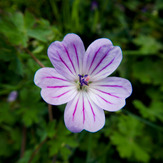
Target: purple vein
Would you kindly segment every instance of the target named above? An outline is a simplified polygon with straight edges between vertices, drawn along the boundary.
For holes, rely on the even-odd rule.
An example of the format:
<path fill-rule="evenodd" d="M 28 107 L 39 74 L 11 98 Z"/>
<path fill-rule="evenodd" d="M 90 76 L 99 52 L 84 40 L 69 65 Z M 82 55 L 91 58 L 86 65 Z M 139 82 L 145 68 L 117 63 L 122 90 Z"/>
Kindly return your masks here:
<path fill-rule="evenodd" d="M 74 118 L 76 111 L 79 100 L 79 97 L 75 106 L 75 108 L 73 112 L 73 121 L 74 119 Z"/>
<path fill-rule="evenodd" d="M 96 66 L 91 73 L 92 74 L 102 62 L 106 57 L 111 50 L 110 48 L 107 52 L 99 62 Z"/>
<path fill-rule="evenodd" d="M 124 87 L 120 85 L 99 85 L 97 86 L 106 87 L 114 87 L 121 88 L 127 91 L 128 92 L 127 88 Z"/>
<path fill-rule="evenodd" d="M 60 56 L 60 55 L 57 50 L 57 53 L 59 57 L 59 58 L 63 64 L 67 67 L 69 71 L 73 74 L 69 67 L 67 65 Z M 54 59 L 54 58 L 53 57 L 53 59 Z"/>
<path fill-rule="evenodd" d="M 45 78 L 56 79 L 64 81 L 68 81 L 65 79 L 64 79 L 52 76 L 48 76 L 43 78 L 44 79 Z"/>
<path fill-rule="evenodd" d="M 115 57 L 114 57 L 109 64 L 108 64 L 99 71 L 95 74 L 97 74 L 104 70 L 105 69 L 111 64 L 112 64 L 113 60 L 114 62 Z"/>
<path fill-rule="evenodd" d="M 78 67 L 79 69 L 79 60 L 78 56 L 77 49 L 74 43 L 73 46 L 74 47 L 77 60 Z"/>
<path fill-rule="evenodd" d="M 96 52 L 93 58 L 90 66 L 88 72 L 92 66 L 93 63 L 98 53 L 102 47 L 100 47 Z"/>
<path fill-rule="evenodd" d="M 58 88 L 69 87 L 69 85 L 66 85 L 62 86 L 47 86 L 47 88 Z"/>
<path fill-rule="evenodd" d="M 98 95 L 101 99 L 110 104 L 114 104 L 110 102 L 104 99 L 104 98 L 99 95 Z"/>
<path fill-rule="evenodd" d="M 67 91 L 57 96 L 51 98 L 58 98 L 64 95 L 69 92 L 71 92 L 69 91 L 71 90 Z"/>
<path fill-rule="evenodd" d="M 63 45 L 67 55 L 69 59 L 74 70 L 75 73 L 76 71 L 74 65 L 71 59 L 68 51 L 66 47 Z"/>
<path fill-rule="evenodd" d="M 82 109 L 83 113 L 83 125 L 85 121 L 85 110 L 84 101 L 84 97 L 83 99 L 83 111 Z"/>
<path fill-rule="evenodd" d="M 108 95 L 116 98 L 120 98 L 119 97 L 110 93 L 109 93 L 96 89 L 96 90 L 100 92 Z"/>
<path fill-rule="evenodd" d="M 99 85 L 97 86 L 106 87 L 114 87 L 125 88 L 123 86 L 117 85 Z"/>
<path fill-rule="evenodd" d="M 88 99 L 89 105 L 90 105 L 93 116 L 95 122 L 95 114 L 91 104 L 89 100 Z"/>

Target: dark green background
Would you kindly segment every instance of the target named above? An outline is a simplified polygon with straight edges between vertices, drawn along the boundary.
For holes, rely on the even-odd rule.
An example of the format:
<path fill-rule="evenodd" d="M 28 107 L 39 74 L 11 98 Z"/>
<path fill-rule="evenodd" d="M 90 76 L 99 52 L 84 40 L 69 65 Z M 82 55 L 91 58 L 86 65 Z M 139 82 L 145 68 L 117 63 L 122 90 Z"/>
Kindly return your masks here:
<path fill-rule="evenodd" d="M 13 0 L 1 0 L 0 3 L 0 163 L 25 163 L 29 162 L 36 163 L 49 163 L 53 162 L 62 163 L 93 163 L 150 162 L 158 163 L 163 162 L 163 61 L 163 48 L 162 44 L 163 38 L 163 20 L 160 15 L 163 14 L 163 2 L 160 0 L 151 1 L 153 0 L 103 0 L 99 1 L 79 0 Z M 41 67 L 29 56 L 29 51 L 43 63 L 47 67 L 52 67 L 47 55 L 47 49 L 51 42 L 58 40 L 62 40 L 67 33 L 76 33 L 83 39 L 86 48 L 95 39 L 104 37 L 112 40 L 113 44 L 121 47 L 123 52 L 123 59 L 121 64 L 116 71 L 112 75 L 126 78 L 131 81 L 133 88 L 133 93 L 127 100 L 126 105 L 123 109 L 117 112 L 106 112 L 106 122 L 104 128 L 96 133 L 90 133 L 85 131 L 75 134 L 67 130 L 64 124 L 63 115 L 65 105 L 61 106 L 53 106 L 53 121 L 49 121 L 48 112 L 48 105 L 41 99 L 40 90 L 33 82 L 34 74 Z M 13 102 L 7 102 L 7 98 L 12 90 L 18 91 L 18 98 Z"/>

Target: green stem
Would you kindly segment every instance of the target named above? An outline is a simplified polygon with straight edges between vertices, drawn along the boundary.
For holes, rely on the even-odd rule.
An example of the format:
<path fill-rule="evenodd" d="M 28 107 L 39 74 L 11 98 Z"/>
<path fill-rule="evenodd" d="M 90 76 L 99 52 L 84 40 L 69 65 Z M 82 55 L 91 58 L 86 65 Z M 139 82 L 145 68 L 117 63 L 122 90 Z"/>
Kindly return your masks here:
<path fill-rule="evenodd" d="M 48 139 L 49 138 L 47 138 L 43 140 L 37 147 L 32 154 L 28 162 L 29 163 L 31 163 L 34 157 L 38 152 L 41 147 Z"/>
<path fill-rule="evenodd" d="M 92 141 L 92 133 L 89 133 L 89 139 L 88 137 L 89 140 L 88 145 L 88 149 L 87 154 L 86 163 L 89 163 L 91 160 L 91 155 Z"/>
<path fill-rule="evenodd" d="M 149 126 L 161 131 L 163 131 L 163 128 L 151 122 L 136 115 L 126 110 L 123 110 L 123 112 L 128 114 L 133 117 L 146 124 Z"/>
<path fill-rule="evenodd" d="M 40 67 L 45 67 L 33 54 L 31 51 L 26 48 L 25 49 L 25 50 L 33 59 L 36 63 L 40 65 Z"/>

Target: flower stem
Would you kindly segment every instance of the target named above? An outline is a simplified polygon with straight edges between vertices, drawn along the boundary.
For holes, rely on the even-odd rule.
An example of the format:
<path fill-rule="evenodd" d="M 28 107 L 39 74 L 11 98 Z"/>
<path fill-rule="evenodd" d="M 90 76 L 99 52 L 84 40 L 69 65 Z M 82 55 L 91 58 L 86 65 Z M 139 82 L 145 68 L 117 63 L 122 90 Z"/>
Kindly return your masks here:
<path fill-rule="evenodd" d="M 36 154 L 37 154 L 42 145 L 49 139 L 47 138 L 43 140 L 37 147 L 32 154 L 28 162 L 28 163 L 32 163 L 31 162 Z"/>
<path fill-rule="evenodd" d="M 51 122 L 53 120 L 52 107 L 52 105 L 48 104 L 48 107 L 49 119 Z"/>
<path fill-rule="evenodd" d="M 32 154 L 28 162 L 29 163 L 31 163 L 33 159 L 38 152 L 41 147 L 48 139 L 49 138 L 47 138 L 43 140 L 37 147 Z M 34 55 L 29 49 L 25 48 L 24 50 L 28 53 L 39 66 L 43 68 L 44 67 L 45 67 Z M 52 107 L 52 105 L 48 104 L 48 106 L 49 120 L 52 121 L 53 120 Z M 55 155 L 53 162 L 55 162 L 56 158 L 56 157 Z"/>
<path fill-rule="evenodd" d="M 33 59 L 36 63 L 40 65 L 40 67 L 45 67 L 33 54 L 29 49 L 25 48 L 25 50 Z"/>
<path fill-rule="evenodd" d="M 123 109 L 122 113 L 123 112 L 126 113 L 131 116 L 144 123 L 149 126 L 154 128 L 162 132 L 163 132 L 163 127 L 157 125 L 149 121 L 134 114 L 128 111 Z"/>
<path fill-rule="evenodd" d="M 26 139 L 27 129 L 24 125 L 23 127 L 22 132 L 22 137 L 21 150 L 20 157 L 21 159 L 24 155 L 25 150 L 26 146 Z"/>
<path fill-rule="evenodd" d="M 92 133 L 89 133 L 88 137 L 89 141 L 87 152 L 87 154 L 86 163 L 92 162 L 91 161 L 91 157 L 92 143 Z"/>
<path fill-rule="evenodd" d="M 34 55 L 29 49 L 25 48 L 24 50 L 31 56 L 36 63 L 39 63 L 37 64 L 41 66 L 39 67 L 43 67 L 41 68 L 45 67 Z M 52 121 L 53 120 L 52 109 L 52 107 L 49 103 L 48 106 L 49 120 Z"/>

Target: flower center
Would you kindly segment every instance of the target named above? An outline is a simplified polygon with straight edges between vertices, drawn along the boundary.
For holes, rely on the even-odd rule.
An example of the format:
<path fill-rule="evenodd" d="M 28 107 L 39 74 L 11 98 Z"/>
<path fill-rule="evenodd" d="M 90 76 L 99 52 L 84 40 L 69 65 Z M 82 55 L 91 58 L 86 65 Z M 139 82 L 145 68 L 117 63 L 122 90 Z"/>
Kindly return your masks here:
<path fill-rule="evenodd" d="M 89 82 L 88 82 L 90 78 L 86 73 L 86 75 L 82 75 L 78 74 L 79 78 L 79 82 L 80 90 L 85 88 L 87 87 L 84 87 L 89 85 Z"/>

